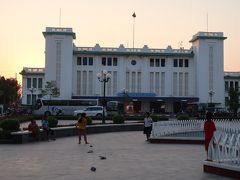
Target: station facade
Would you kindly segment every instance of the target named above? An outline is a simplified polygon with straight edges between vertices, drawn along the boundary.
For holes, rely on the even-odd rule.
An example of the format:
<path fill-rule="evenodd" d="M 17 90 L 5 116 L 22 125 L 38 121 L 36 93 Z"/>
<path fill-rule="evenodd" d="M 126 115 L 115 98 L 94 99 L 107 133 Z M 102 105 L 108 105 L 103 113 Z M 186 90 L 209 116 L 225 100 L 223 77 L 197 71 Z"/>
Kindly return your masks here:
<path fill-rule="evenodd" d="M 21 73 L 23 78 L 23 93 L 22 104 L 31 104 L 38 98 L 42 98 L 41 91 L 47 81 L 56 81 L 60 94 L 59 98 L 64 99 L 97 99 L 101 102 L 103 98 L 103 84 L 97 79 L 97 72 L 106 71 L 111 74 L 111 78 L 106 84 L 106 100 L 123 102 L 129 112 L 137 113 L 141 112 L 150 111 L 158 113 L 177 113 L 181 111 L 193 111 L 194 108 L 205 108 L 210 103 L 219 108 L 225 108 L 224 71 L 224 40 L 226 39 L 222 32 L 199 32 L 193 36 L 189 42 L 192 44 L 191 49 L 173 49 L 170 45 L 165 49 L 152 49 L 145 45 L 141 48 L 126 48 L 122 44 L 118 47 L 114 48 L 110 47 L 101 47 L 98 43 L 93 47 L 78 47 L 74 44 L 75 34 L 71 28 L 59 28 L 47 27 L 43 34 L 45 38 L 45 68 L 30 68 L 24 67 Z"/>

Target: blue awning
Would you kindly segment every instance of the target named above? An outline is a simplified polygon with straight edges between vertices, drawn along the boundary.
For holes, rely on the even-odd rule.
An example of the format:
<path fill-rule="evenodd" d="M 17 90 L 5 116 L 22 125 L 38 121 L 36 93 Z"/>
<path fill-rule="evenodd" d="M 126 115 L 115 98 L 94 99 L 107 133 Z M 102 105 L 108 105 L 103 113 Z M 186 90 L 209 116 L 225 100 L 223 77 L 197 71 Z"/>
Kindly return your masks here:
<path fill-rule="evenodd" d="M 197 97 L 167 97 L 155 96 L 155 93 L 128 93 L 128 95 L 122 96 L 119 92 L 118 96 L 107 96 L 105 97 L 106 101 L 127 101 L 125 100 L 132 101 L 149 101 L 154 102 L 152 101 L 167 102 L 198 102 L 199 100 L 199 98 Z M 72 99 L 94 99 L 103 100 L 103 96 L 72 96 Z"/>
<path fill-rule="evenodd" d="M 132 98 L 137 97 L 156 97 L 156 94 L 154 93 L 126 93 L 120 92 L 122 93 L 118 93 L 117 96 L 120 97 L 134 97 Z"/>

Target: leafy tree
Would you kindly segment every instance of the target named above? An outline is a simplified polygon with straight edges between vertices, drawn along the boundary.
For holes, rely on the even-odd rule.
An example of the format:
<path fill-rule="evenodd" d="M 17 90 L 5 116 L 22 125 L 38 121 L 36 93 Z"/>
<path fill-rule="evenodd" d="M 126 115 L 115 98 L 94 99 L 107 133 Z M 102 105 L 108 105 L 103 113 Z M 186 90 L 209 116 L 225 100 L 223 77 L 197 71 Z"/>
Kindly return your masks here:
<path fill-rule="evenodd" d="M 234 89 L 235 88 L 230 88 L 228 92 L 229 98 L 229 103 L 228 101 L 230 111 L 233 111 L 231 112 L 237 113 L 239 106 L 239 94 L 238 90 Z"/>
<path fill-rule="evenodd" d="M 51 97 L 58 97 L 60 94 L 59 89 L 58 89 L 56 81 L 47 81 L 45 87 L 42 91 L 43 96 L 44 95 L 48 95 L 51 100 Z"/>
<path fill-rule="evenodd" d="M 4 76 L 0 76 L 0 104 L 9 105 L 13 104 L 17 105 L 19 103 L 20 97 L 20 88 L 21 88 L 20 84 L 18 84 L 17 80 L 13 78 L 7 78 L 7 80 Z"/>

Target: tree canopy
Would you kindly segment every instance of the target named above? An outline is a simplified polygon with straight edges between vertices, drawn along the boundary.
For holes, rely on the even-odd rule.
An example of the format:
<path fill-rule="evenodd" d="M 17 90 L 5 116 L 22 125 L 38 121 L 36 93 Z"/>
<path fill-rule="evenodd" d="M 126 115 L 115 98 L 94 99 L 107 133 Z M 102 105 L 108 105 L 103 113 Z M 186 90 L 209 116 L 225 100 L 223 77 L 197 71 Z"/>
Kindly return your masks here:
<path fill-rule="evenodd" d="M 237 89 L 231 88 L 230 88 L 228 93 L 229 97 L 229 101 L 228 103 L 230 111 L 235 112 L 233 113 L 237 113 L 239 106 L 239 93 Z"/>
<path fill-rule="evenodd" d="M 4 76 L 0 76 L 0 104 L 9 105 L 13 104 L 17 105 L 20 99 L 20 88 L 21 88 L 20 84 L 18 84 L 17 80 L 13 78 L 7 78 L 7 80 Z"/>
<path fill-rule="evenodd" d="M 58 97 L 60 94 L 59 90 L 57 86 L 56 81 L 47 81 L 45 87 L 46 88 L 42 90 L 42 94 L 44 95 L 48 95 L 51 100 L 51 97 Z"/>

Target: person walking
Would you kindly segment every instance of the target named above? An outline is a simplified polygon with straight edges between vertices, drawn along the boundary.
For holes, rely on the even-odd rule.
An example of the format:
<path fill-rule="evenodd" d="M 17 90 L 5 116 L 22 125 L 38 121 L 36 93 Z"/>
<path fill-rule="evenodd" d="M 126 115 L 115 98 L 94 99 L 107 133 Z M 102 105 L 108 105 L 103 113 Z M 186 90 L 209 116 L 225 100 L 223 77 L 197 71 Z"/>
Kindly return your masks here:
<path fill-rule="evenodd" d="M 211 112 L 207 112 L 206 115 L 206 120 L 204 124 L 205 141 L 205 149 L 208 155 L 208 152 L 209 144 L 211 140 L 213 137 L 214 133 L 216 130 L 215 124 L 212 119 L 213 119 L 213 114 Z"/>
<path fill-rule="evenodd" d="M 79 117 L 77 124 L 76 122 L 76 126 L 78 129 L 79 140 L 79 144 L 81 144 L 81 136 L 85 137 L 84 138 L 85 144 L 89 144 L 87 140 L 86 131 L 87 120 L 86 117 L 86 113 L 82 113 L 80 119 Z"/>
<path fill-rule="evenodd" d="M 153 123 L 151 116 L 150 118 L 150 113 L 148 112 L 146 112 L 144 120 L 144 132 L 142 133 L 146 134 L 146 139 L 147 137 L 146 141 L 150 141 L 149 140 L 151 134 L 152 128 L 152 121 Z"/>
<path fill-rule="evenodd" d="M 42 125 L 43 131 L 45 131 L 47 136 L 47 140 L 51 139 L 49 138 L 49 134 L 51 134 L 51 138 L 52 140 L 56 140 L 54 137 L 54 131 L 49 127 L 48 116 L 46 115 L 44 115 L 42 121 Z"/>

